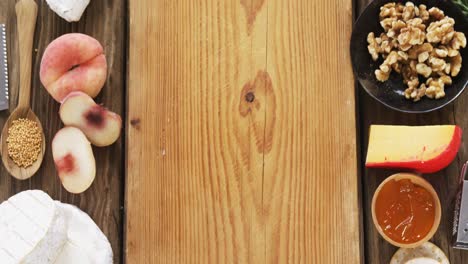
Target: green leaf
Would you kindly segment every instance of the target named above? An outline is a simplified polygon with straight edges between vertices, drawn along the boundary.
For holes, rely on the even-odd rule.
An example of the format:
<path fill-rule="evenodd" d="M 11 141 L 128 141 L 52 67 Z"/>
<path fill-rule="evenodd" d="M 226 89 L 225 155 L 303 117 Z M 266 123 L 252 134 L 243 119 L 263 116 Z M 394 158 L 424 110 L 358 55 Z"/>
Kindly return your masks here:
<path fill-rule="evenodd" d="M 459 6 L 463 13 L 467 16 L 468 16 L 468 0 L 452 0 L 455 4 Z"/>

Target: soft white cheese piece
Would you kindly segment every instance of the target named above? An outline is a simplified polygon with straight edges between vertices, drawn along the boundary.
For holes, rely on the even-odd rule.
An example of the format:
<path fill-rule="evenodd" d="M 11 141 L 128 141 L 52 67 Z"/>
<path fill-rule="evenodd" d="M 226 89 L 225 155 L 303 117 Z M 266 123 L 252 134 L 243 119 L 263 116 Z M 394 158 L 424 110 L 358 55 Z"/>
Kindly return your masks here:
<path fill-rule="evenodd" d="M 406 264 L 440 264 L 440 262 L 431 258 L 421 257 L 419 258 L 415 258 L 404 263 Z"/>
<path fill-rule="evenodd" d="M 67 238 L 67 225 L 64 214 L 47 194 L 38 190 L 24 191 L 12 197 L 8 200 L 0 204 L 0 263 L 43 264 L 53 263 L 62 250 Z"/>
<path fill-rule="evenodd" d="M 90 1 L 91 0 L 46 0 L 49 6 L 55 13 L 64 19 L 69 22 L 74 22 L 79 21 Z"/>
<path fill-rule="evenodd" d="M 393 256 L 389 264 L 449 264 L 449 261 L 444 252 L 440 248 L 433 244 L 429 242 L 425 242 L 425 243 L 415 248 L 400 248 Z"/>
<path fill-rule="evenodd" d="M 89 216 L 78 208 L 74 206 L 56 201 L 57 205 L 65 214 L 68 225 L 68 240 L 57 260 L 54 264 L 113 264 L 113 254 L 111 246 L 107 238 Z"/>

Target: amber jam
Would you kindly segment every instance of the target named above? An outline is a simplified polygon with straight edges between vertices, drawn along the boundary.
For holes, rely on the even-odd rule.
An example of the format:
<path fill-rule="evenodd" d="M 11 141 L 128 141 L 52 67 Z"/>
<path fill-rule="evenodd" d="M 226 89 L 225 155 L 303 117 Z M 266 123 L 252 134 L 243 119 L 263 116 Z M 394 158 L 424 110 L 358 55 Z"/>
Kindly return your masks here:
<path fill-rule="evenodd" d="M 375 206 L 375 211 L 378 224 L 386 235 L 392 240 L 398 243 L 405 244 L 409 244 L 417 242 L 422 239 L 430 232 L 435 220 L 435 202 L 433 197 L 429 191 L 422 187 L 413 183 L 407 179 L 391 180 L 384 184 L 377 196 Z"/>

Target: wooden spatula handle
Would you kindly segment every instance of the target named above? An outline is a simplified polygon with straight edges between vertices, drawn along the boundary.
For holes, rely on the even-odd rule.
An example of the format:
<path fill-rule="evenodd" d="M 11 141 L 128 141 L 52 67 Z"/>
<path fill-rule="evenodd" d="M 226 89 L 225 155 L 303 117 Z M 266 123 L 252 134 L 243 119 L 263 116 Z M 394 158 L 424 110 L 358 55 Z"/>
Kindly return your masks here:
<path fill-rule="evenodd" d="M 37 16 L 37 12 L 38 8 L 36 2 L 33 0 L 19 0 L 15 6 L 17 18 L 18 38 L 19 43 L 20 65 L 20 75 L 19 98 L 18 107 L 29 107 L 30 103 L 31 85 L 31 77 L 33 42 Z"/>

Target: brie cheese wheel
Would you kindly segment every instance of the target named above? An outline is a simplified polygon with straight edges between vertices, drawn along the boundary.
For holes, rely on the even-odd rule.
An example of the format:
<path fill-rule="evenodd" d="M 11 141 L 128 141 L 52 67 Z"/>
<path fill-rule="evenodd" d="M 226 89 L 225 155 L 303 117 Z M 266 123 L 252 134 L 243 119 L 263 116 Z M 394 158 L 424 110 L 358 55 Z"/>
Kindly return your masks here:
<path fill-rule="evenodd" d="M 444 252 L 438 247 L 432 243 L 426 241 L 425 243 L 415 248 L 400 248 L 393 256 L 389 264 L 448 264 L 450 263 Z"/>
<path fill-rule="evenodd" d="M 67 239 L 67 223 L 64 215 L 53 200 L 44 192 L 37 190 L 25 191 L 13 196 L 8 200 L 0 204 L 0 263 L 5 264 L 14 264 L 18 263 L 27 264 L 31 263 L 40 264 L 53 263 L 61 252 Z"/>
<path fill-rule="evenodd" d="M 74 206 L 56 201 L 57 206 L 64 212 L 68 227 L 68 240 L 62 250 L 55 263 L 58 264 L 113 264 L 113 254 L 111 246 L 107 238 L 89 216 L 78 208 Z"/>
<path fill-rule="evenodd" d="M 438 261 L 431 258 L 428 258 L 422 257 L 420 258 L 416 258 L 408 261 L 404 264 L 439 264 L 442 263 Z"/>
<path fill-rule="evenodd" d="M 74 22 L 79 21 L 90 1 L 91 0 L 46 0 L 50 8 L 58 15 L 64 19 L 69 22 Z"/>

